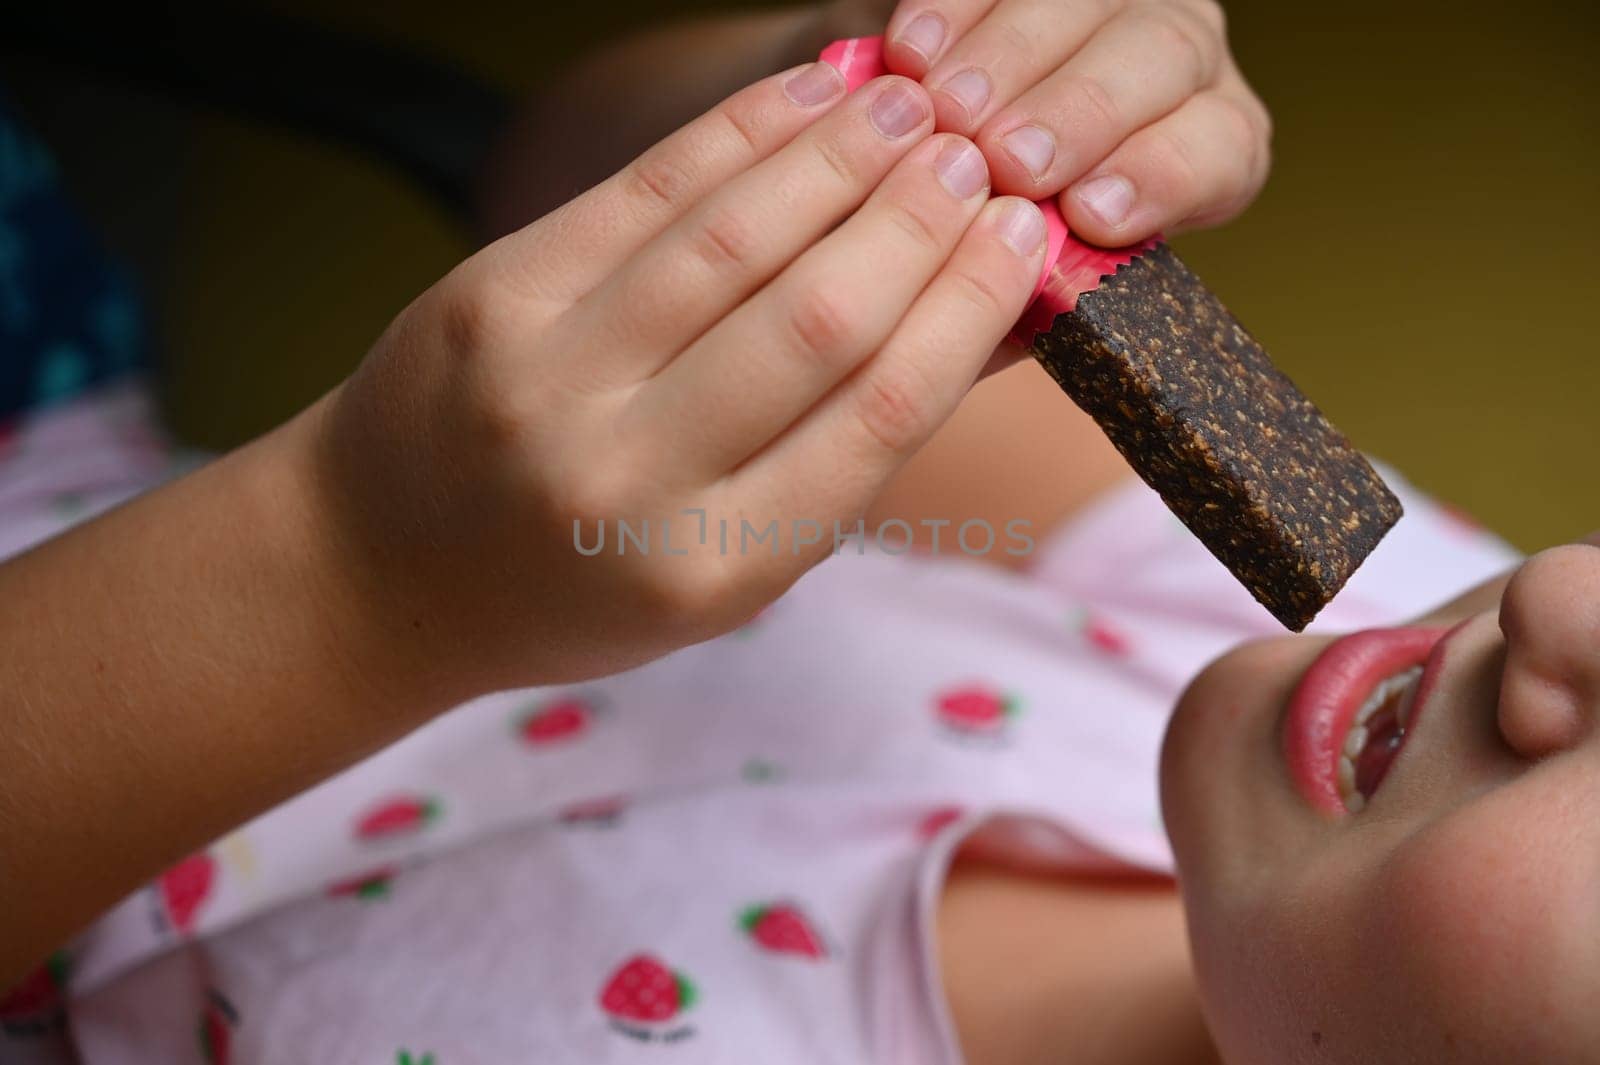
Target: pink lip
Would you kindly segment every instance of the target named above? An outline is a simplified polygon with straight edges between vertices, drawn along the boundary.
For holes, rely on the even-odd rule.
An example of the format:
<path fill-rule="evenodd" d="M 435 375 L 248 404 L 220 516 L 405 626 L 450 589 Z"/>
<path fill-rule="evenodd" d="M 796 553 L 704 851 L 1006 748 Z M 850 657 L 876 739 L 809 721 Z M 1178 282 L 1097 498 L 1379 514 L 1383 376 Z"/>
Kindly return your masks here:
<path fill-rule="evenodd" d="M 1441 655 L 1433 653 L 1449 630 L 1437 626 L 1367 630 L 1348 635 L 1328 646 L 1306 671 L 1290 700 L 1285 719 L 1284 739 L 1286 759 L 1295 785 L 1313 808 L 1334 816 L 1346 812 L 1337 782 L 1338 758 L 1358 708 L 1382 680 L 1426 661 L 1413 705 L 1412 720 L 1416 719 L 1431 688 Z"/>

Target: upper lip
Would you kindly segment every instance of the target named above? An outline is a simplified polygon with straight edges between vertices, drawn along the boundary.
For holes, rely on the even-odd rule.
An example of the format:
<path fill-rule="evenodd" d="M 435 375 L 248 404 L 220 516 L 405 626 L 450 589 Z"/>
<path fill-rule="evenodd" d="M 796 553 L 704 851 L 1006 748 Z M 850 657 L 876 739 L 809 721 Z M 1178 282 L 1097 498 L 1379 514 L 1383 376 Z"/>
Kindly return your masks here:
<path fill-rule="evenodd" d="M 1441 627 L 1407 627 L 1363 630 L 1330 643 L 1306 671 L 1289 700 L 1284 722 L 1285 754 L 1292 779 L 1302 795 L 1313 808 L 1333 816 L 1345 812 L 1337 781 L 1338 758 L 1358 708 L 1383 680 L 1414 666 L 1424 665 L 1410 719 L 1415 722 L 1434 683 L 1442 655 L 1438 653 L 1449 630 Z"/>

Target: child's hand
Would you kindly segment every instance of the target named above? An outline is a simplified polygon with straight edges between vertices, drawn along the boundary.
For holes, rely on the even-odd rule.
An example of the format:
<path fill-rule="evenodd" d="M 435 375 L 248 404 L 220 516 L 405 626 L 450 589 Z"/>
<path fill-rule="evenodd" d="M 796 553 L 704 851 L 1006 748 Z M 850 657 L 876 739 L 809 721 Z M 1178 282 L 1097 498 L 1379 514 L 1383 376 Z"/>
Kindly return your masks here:
<path fill-rule="evenodd" d="M 737 626 L 833 550 L 833 522 L 847 533 L 890 475 L 948 416 L 1024 306 L 1042 267 L 1043 225 L 1038 208 L 1020 197 L 989 201 L 982 155 L 962 136 L 933 133 L 933 103 L 914 81 L 888 76 L 847 97 L 834 68 L 819 64 L 757 82 L 651 149 L 620 173 L 470 259 L 403 311 L 354 375 L 314 411 L 321 492 L 361 607 L 378 627 L 397 675 L 450 696 L 610 673 Z M 619 556 L 618 519 L 649 528 L 649 553 L 631 541 Z M 605 526 L 605 550 L 589 557 L 575 546 L 575 527 L 587 549 Z M 775 520 L 778 538 L 754 541 Z"/>
<path fill-rule="evenodd" d="M 1270 169 L 1270 115 L 1242 77 L 1228 50 L 1223 11 L 1214 0 L 869 0 L 835 0 L 824 8 L 816 39 L 885 33 L 885 61 L 892 71 L 920 80 L 936 101 L 937 128 L 971 136 L 985 152 L 997 190 L 1038 200 L 1061 192 L 1060 207 L 1074 231 L 1092 242 L 1112 247 L 1134 243 L 1156 233 L 1220 224 L 1241 212 L 1258 194 Z"/>

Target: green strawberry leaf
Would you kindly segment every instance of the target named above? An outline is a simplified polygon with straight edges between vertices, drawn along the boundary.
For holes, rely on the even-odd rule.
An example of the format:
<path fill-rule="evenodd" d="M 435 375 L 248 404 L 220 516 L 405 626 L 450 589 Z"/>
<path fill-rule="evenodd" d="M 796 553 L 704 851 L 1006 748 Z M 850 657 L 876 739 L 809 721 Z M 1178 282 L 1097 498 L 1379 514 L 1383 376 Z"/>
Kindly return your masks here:
<path fill-rule="evenodd" d="M 753 931 L 756 926 L 766 915 L 769 908 L 758 903 L 745 909 L 739 915 L 738 922 L 741 928 L 748 932 Z"/>
<path fill-rule="evenodd" d="M 673 976 L 678 991 L 679 1005 L 679 1010 L 687 1010 L 697 1002 L 698 993 L 695 987 L 682 973 L 674 972 Z"/>

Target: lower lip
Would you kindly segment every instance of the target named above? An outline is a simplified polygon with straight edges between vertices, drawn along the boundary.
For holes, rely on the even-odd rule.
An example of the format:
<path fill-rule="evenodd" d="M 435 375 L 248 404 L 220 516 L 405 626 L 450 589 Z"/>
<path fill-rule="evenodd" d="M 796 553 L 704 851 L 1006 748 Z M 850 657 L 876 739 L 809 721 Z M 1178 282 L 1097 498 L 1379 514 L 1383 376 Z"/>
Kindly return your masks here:
<path fill-rule="evenodd" d="M 1382 680 L 1425 662 L 1448 629 L 1431 627 L 1364 630 L 1342 638 L 1327 647 L 1306 672 L 1292 696 L 1286 713 L 1284 734 L 1285 754 L 1295 786 L 1314 809 L 1332 816 L 1347 812 L 1337 784 L 1338 758 L 1358 709 Z M 1412 710 L 1413 721 L 1420 712 L 1425 692 L 1420 685 Z"/>

